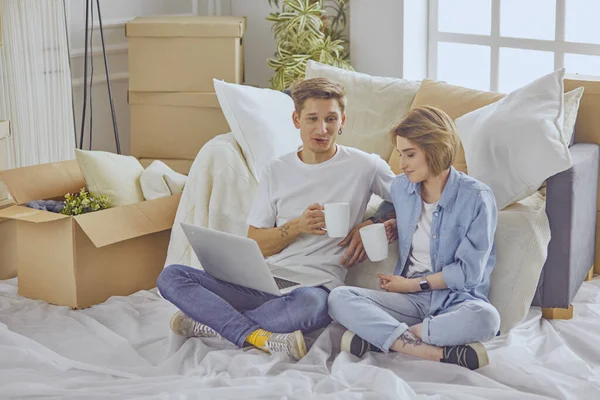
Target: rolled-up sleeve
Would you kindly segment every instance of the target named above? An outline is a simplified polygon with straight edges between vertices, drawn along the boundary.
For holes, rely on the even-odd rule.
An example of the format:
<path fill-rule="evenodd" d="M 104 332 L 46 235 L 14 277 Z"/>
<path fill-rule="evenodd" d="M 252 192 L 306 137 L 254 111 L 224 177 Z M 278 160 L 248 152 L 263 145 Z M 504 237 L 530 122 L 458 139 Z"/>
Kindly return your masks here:
<path fill-rule="evenodd" d="M 481 191 L 475 204 L 474 211 L 474 217 L 467 229 L 465 236 L 459 244 L 455 254 L 455 262 L 444 266 L 442 270 L 442 275 L 448 288 L 454 291 L 467 291 L 472 289 L 478 285 L 481 281 L 493 247 L 498 215 L 495 199 L 491 191 Z"/>

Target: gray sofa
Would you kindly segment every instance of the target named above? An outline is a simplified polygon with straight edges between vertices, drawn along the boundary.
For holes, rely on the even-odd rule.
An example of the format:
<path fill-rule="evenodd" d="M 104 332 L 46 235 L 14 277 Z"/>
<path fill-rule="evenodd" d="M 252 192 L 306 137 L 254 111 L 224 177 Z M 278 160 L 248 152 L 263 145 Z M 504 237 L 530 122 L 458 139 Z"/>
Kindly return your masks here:
<path fill-rule="evenodd" d="M 600 146 L 596 144 L 578 143 L 570 147 L 573 164 L 571 168 L 553 176 L 546 181 L 546 211 L 549 220 L 551 233 L 547 259 L 542 271 L 532 305 L 547 308 L 568 308 L 594 263 L 595 253 L 595 240 L 598 194 L 598 183 L 600 156 Z"/>

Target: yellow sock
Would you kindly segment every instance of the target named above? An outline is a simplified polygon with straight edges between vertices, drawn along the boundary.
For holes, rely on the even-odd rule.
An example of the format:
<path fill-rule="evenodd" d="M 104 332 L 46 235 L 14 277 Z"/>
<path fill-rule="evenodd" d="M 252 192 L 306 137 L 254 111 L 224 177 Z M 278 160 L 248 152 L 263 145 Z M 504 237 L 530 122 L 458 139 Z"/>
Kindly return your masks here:
<path fill-rule="evenodd" d="M 268 331 L 262 329 L 258 329 L 254 331 L 246 338 L 247 342 L 254 346 L 259 348 L 263 348 L 264 347 L 267 340 L 271 337 L 272 333 Z"/>

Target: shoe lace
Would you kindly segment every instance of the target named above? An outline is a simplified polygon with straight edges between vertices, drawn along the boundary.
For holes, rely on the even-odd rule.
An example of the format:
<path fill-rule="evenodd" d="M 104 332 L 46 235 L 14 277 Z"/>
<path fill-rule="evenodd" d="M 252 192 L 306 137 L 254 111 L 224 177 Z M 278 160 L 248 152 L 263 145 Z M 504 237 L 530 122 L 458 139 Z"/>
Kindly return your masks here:
<path fill-rule="evenodd" d="M 194 321 L 192 329 L 195 335 L 208 337 L 217 336 L 219 335 L 213 329 L 206 325 L 198 322 Z"/>
<path fill-rule="evenodd" d="M 287 336 L 280 336 L 275 334 L 269 338 L 266 343 L 268 349 L 272 352 L 283 352 L 291 355 L 290 349 L 287 340 Z"/>
<path fill-rule="evenodd" d="M 453 346 L 448 349 L 444 349 L 444 359 L 449 359 L 452 353 L 454 352 L 456 357 L 456 361 L 459 366 L 468 367 L 467 356 L 468 348 L 465 346 Z"/>

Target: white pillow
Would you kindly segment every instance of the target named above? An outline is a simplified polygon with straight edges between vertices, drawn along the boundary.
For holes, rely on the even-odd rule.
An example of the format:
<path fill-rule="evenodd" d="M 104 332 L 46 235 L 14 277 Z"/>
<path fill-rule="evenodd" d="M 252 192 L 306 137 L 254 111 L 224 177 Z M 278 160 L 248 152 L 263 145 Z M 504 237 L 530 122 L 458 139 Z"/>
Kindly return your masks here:
<path fill-rule="evenodd" d="M 90 192 L 100 195 L 106 195 L 110 200 L 112 207 L 138 203 L 144 201 L 144 197 L 140 186 L 139 179 L 144 170 L 141 164 L 135 157 L 131 156 L 120 155 L 113 153 L 101 151 L 89 151 L 76 149 L 76 158 L 83 176 Z"/>
<path fill-rule="evenodd" d="M 563 138 L 564 98 L 564 69 L 560 69 L 516 90 L 500 100 L 464 115 L 455 121 L 464 149 L 470 176 L 488 185 L 494 191 L 499 211 L 504 208 L 535 193 L 546 179 L 571 167 L 572 161 L 568 147 Z"/>
<path fill-rule="evenodd" d="M 548 247 L 551 237 L 549 221 L 545 211 L 545 197 L 540 190 L 531 196 L 498 212 L 498 223 L 495 235 L 496 253 L 496 264 L 490 278 L 489 301 L 499 311 L 501 318 L 500 332 L 504 334 L 523 321 L 529 310 L 536 291 L 541 272 L 547 258 Z"/>
<path fill-rule="evenodd" d="M 297 150 L 302 144 L 299 130 L 295 128 L 292 118 L 294 104 L 290 96 L 278 91 L 228 83 L 214 79 L 214 86 L 220 105 L 234 136 L 241 148 L 249 168 L 258 182 L 265 167 L 270 161 L 283 155 Z"/>
<path fill-rule="evenodd" d="M 384 160 L 389 160 L 393 149 L 389 134 L 392 128 L 401 121 L 410 108 L 420 86 L 420 82 L 388 77 L 378 77 L 351 71 L 344 70 L 314 61 L 308 61 L 306 69 L 306 78 L 326 78 L 343 86 L 347 97 L 347 105 L 346 109 L 347 121 L 343 130 L 343 134 L 336 139 L 337 143 L 358 148 L 366 152 L 379 154 Z"/>
<path fill-rule="evenodd" d="M 580 102 L 584 92 L 584 87 L 579 87 L 564 94 L 564 100 L 565 104 L 564 111 L 564 115 L 563 134 L 564 140 L 569 146 L 573 144 L 574 140 L 574 131 L 577 118 Z"/>
<path fill-rule="evenodd" d="M 170 196 L 173 194 L 181 193 L 186 180 L 186 176 L 178 173 L 173 170 L 163 162 L 159 160 L 154 160 L 143 172 L 140 177 L 140 185 L 145 199 L 150 200 Z"/>

